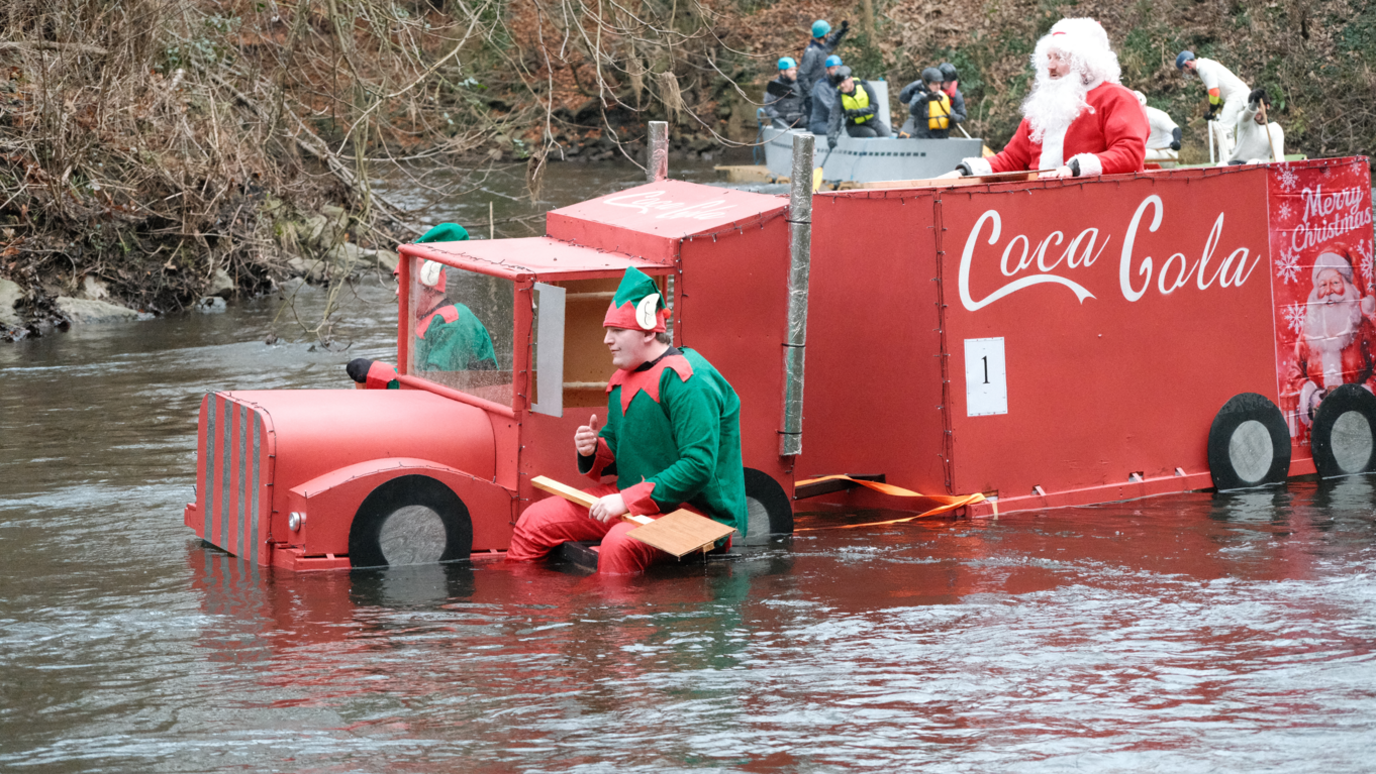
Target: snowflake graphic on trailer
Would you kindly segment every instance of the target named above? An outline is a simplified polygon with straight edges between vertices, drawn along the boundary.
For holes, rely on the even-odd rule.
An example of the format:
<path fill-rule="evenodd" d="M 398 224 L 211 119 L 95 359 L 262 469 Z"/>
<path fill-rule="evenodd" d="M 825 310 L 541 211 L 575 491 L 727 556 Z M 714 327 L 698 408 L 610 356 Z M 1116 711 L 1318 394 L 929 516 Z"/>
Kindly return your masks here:
<path fill-rule="evenodd" d="M 1288 165 L 1284 165 L 1278 171 L 1279 180 L 1282 189 L 1288 192 L 1294 189 L 1299 184 L 1299 175 Z"/>
<path fill-rule="evenodd" d="M 1296 282 L 1299 271 L 1299 252 L 1286 249 L 1282 251 L 1281 259 L 1276 264 L 1277 278 L 1282 279 L 1286 284 Z"/>
<path fill-rule="evenodd" d="M 1306 305 L 1301 303 L 1295 302 L 1290 304 L 1285 307 L 1283 312 L 1287 325 L 1291 332 L 1298 334 L 1302 332 L 1304 325 L 1306 313 Z"/>
<path fill-rule="evenodd" d="M 1294 211 L 1289 201 L 1283 201 L 1277 210 L 1278 214 L 1282 220 L 1289 220 Z"/>

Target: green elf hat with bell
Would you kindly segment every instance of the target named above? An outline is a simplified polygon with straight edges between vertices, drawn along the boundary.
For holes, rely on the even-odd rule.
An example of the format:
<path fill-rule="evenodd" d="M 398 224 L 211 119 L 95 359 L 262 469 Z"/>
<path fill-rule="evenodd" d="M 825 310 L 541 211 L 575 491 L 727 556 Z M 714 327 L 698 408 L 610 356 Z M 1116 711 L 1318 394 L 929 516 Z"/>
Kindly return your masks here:
<path fill-rule="evenodd" d="M 461 226 L 454 223 L 443 223 L 430 229 L 414 243 L 465 241 L 469 239 L 469 233 Z M 446 291 L 446 276 L 443 265 L 435 261 L 423 260 L 420 265 L 417 279 L 423 286 L 434 289 L 442 293 Z M 398 275 L 400 270 L 396 269 L 393 273 L 394 277 Z"/>
<path fill-rule="evenodd" d="M 604 327 L 639 330 L 647 332 L 666 332 L 668 312 L 658 286 L 650 277 L 634 267 L 628 267 L 604 317 Z"/>
<path fill-rule="evenodd" d="M 416 240 L 416 243 L 444 242 L 457 241 L 465 241 L 469 239 L 469 234 L 463 226 L 453 223 L 443 223 L 429 229 L 423 236 Z"/>

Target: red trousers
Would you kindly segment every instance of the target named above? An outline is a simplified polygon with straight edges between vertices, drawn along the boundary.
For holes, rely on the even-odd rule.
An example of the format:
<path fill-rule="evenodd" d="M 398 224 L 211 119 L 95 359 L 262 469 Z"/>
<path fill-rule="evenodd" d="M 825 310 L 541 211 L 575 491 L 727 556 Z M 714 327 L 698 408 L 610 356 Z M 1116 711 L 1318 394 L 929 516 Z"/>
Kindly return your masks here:
<path fill-rule="evenodd" d="M 618 519 L 607 525 L 590 517 L 586 508 L 558 497 L 549 497 L 533 504 L 522 513 L 515 527 L 506 561 L 529 562 L 545 558 L 553 548 L 564 542 L 601 540 L 598 567 L 599 574 L 627 574 L 640 573 L 654 563 L 671 559 L 672 555 L 629 537 L 625 534 L 639 525 Z M 582 491 L 599 498 L 619 491 L 614 485 L 602 484 Z"/>

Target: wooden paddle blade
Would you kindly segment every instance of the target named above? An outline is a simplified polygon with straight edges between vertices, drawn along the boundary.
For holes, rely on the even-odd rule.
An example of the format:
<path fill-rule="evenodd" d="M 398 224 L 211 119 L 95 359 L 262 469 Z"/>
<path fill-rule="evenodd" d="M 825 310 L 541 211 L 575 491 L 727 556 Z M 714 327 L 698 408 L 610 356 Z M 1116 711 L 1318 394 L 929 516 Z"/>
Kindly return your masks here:
<path fill-rule="evenodd" d="M 531 483 L 536 488 L 587 508 L 591 508 L 598 498 L 575 488 L 543 476 L 536 476 L 531 479 Z M 649 517 L 624 514 L 621 519 L 644 525 L 653 522 Z"/>
<path fill-rule="evenodd" d="M 655 519 L 650 523 L 631 530 L 626 535 L 678 557 L 699 550 L 734 532 L 733 528 L 684 509 L 680 509 Z"/>
<path fill-rule="evenodd" d="M 586 508 L 590 508 L 597 498 L 582 491 L 543 476 L 536 476 L 531 479 L 531 484 L 536 488 L 563 498 Z"/>

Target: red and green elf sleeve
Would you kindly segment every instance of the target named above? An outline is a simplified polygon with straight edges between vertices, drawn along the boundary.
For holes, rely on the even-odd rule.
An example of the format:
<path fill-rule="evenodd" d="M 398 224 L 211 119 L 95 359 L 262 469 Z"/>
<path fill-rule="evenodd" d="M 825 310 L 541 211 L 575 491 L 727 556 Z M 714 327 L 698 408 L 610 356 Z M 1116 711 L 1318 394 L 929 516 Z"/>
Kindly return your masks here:
<path fill-rule="evenodd" d="M 618 372 L 610 386 L 607 426 L 602 429 L 599 453 L 592 458 L 580 458 L 580 469 L 610 473 L 614 463 L 618 486 L 632 514 L 651 514 L 670 511 L 685 503 L 745 534 L 746 514 L 739 423 L 740 402 L 730 384 L 705 359 L 692 350 L 672 351 L 645 372 Z M 608 464 L 598 467 L 605 455 Z"/>

